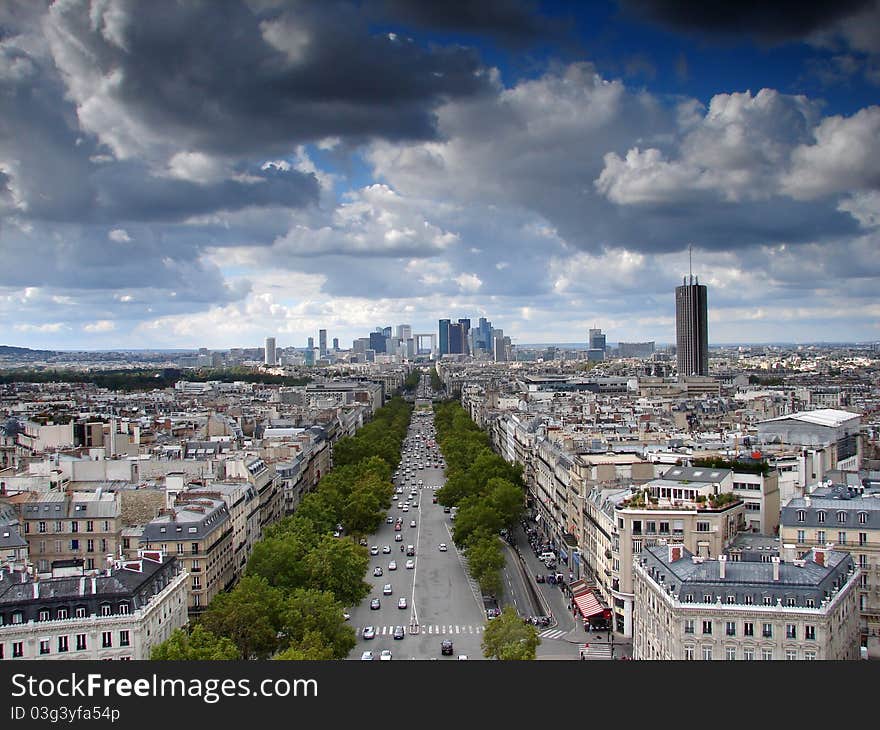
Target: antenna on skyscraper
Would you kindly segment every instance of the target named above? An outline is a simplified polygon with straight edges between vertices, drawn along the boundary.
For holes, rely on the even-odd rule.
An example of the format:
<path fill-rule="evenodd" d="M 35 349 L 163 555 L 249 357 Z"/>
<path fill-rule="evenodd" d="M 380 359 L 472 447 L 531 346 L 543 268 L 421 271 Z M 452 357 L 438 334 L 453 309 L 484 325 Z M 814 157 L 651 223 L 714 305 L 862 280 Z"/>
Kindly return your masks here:
<path fill-rule="evenodd" d="M 689 244 L 689 280 L 690 284 L 693 284 L 692 263 L 692 244 Z"/>

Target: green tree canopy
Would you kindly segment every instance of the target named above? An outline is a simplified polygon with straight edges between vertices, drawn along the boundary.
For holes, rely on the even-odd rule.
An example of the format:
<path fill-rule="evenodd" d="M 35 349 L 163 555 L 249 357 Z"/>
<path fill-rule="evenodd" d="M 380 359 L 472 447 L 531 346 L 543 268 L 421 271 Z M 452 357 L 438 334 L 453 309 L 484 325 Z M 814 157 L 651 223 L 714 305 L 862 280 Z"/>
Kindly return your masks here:
<path fill-rule="evenodd" d="M 483 635 L 482 646 L 484 657 L 502 660 L 534 660 L 536 656 L 536 649 L 541 642 L 536 627 L 523 621 L 513 608 L 506 607 L 500 616 L 489 622 Z"/>
<path fill-rule="evenodd" d="M 214 597 L 202 619 L 206 628 L 216 634 L 227 637 L 233 641 L 243 658 L 267 658 L 278 649 L 278 630 L 283 602 L 283 593 L 270 585 L 265 578 L 258 576 L 244 576 L 232 591 L 221 593 Z"/>
<path fill-rule="evenodd" d="M 174 630 L 167 640 L 153 647 L 150 656 L 150 660 L 167 661 L 195 661 L 218 660 L 235 660 L 240 659 L 240 654 L 234 643 L 229 638 L 215 635 L 197 622 L 188 633 L 185 628 L 178 628 Z"/>
<path fill-rule="evenodd" d="M 290 648 L 300 651 L 312 650 L 319 646 L 329 650 L 329 658 L 338 659 L 345 658 L 356 643 L 355 633 L 351 625 L 345 622 L 343 616 L 343 605 L 329 592 L 307 589 L 295 589 L 286 599 L 282 613 L 281 631 Z"/>
<path fill-rule="evenodd" d="M 345 605 L 354 605 L 369 593 L 370 586 L 363 579 L 369 564 L 369 556 L 366 549 L 350 540 L 325 536 L 312 551 L 307 554 L 304 561 L 305 568 L 309 576 L 307 586 L 317 590 L 330 592 Z"/>

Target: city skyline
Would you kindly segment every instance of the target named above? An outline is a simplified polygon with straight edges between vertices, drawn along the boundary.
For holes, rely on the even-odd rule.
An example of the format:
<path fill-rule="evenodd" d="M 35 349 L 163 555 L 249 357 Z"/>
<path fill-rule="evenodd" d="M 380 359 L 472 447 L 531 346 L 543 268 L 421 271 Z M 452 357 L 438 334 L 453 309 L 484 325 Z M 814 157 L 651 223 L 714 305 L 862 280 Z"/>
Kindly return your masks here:
<path fill-rule="evenodd" d="M 383 324 L 409 323 L 414 333 L 436 332 L 439 318 L 492 319 L 515 344 L 586 342 L 588 328 L 600 328 L 609 341 L 675 343 L 675 288 L 689 271 L 688 247 L 693 246 L 693 271 L 711 290 L 709 344 L 880 341 L 877 251 L 880 247 L 880 41 L 868 30 L 880 24 L 880 3 L 804 4 L 791 20 L 743 6 L 713 18 L 695 4 L 624 0 L 585 7 L 573 2 L 477 4 L 441 14 L 417 3 L 373 2 L 296 7 L 289 3 L 135 4 L 10 2 L 0 7 L 0 77 L 5 125 L 0 145 L 0 343 L 37 349 L 91 350 L 257 347 L 270 335 L 283 347 L 338 338 L 343 348 Z"/>

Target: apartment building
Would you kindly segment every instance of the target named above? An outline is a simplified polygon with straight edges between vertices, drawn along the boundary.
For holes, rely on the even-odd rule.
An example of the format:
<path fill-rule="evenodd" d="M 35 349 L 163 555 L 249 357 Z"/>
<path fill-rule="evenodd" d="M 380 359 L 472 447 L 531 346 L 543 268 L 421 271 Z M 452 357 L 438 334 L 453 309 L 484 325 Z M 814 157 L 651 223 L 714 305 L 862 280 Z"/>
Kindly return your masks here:
<path fill-rule="evenodd" d="M 203 612 L 215 595 L 221 591 L 231 587 L 235 581 L 235 553 L 233 539 L 234 529 L 228 506 L 222 498 L 204 497 L 182 503 L 161 511 L 160 515 L 145 525 L 139 539 L 141 550 L 156 550 L 175 555 L 188 575 L 188 612 L 195 617 Z"/>
<path fill-rule="evenodd" d="M 101 571 L 86 571 L 82 559 L 56 562 L 51 576 L 40 578 L 26 571 L 0 570 L 0 659 L 148 660 L 152 647 L 166 640 L 173 630 L 187 623 L 187 575 L 174 557 L 168 557 L 160 551 L 141 551 L 135 560 L 117 560 Z"/>
<path fill-rule="evenodd" d="M 878 493 L 857 488 L 853 489 L 838 485 L 816 489 L 812 494 L 790 500 L 781 510 L 780 533 L 783 543 L 794 545 L 798 553 L 802 554 L 814 548 L 833 544 L 836 550 L 849 553 L 861 571 L 855 591 L 858 610 L 860 614 L 860 634 L 871 658 L 880 658 L 880 498 Z"/>
<path fill-rule="evenodd" d="M 39 573 L 50 572 L 52 562 L 76 559 L 83 559 L 86 570 L 100 569 L 104 564 L 107 555 L 119 556 L 121 521 L 120 499 L 118 493 L 108 493 L 99 488 L 93 492 L 58 492 L 30 493 L 15 502 L 23 528 L 23 536 L 27 540 L 30 557 Z"/>
<path fill-rule="evenodd" d="M 770 561 L 731 562 L 724 553 L 713 560 L 696 555 L 681 545 L 666 544 L 646 548 L 635 558 L 633 571 L 635 600 L 633 658 L 651 660 L 851 660 L 859 658 L 859 622 L 856 593 L 860 572 L 851 556 L 845 552 L 815 548 L 802 558 L 787 563 L 774 556 Z"/>

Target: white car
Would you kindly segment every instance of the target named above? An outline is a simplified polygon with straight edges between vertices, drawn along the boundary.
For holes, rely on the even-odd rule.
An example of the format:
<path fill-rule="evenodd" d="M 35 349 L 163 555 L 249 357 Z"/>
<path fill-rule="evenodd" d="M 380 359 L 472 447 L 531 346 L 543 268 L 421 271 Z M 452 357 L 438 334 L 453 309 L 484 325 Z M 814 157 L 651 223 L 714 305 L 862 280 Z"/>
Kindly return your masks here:
<path fill-rule="evenodd" d="M 397 568 L 396 561 L 391 561 L 388 566 L 389 571 L 398 569 Z"/>
<path fill-rule="evenodd" d="M 366 626 L 363 631 L 363 639 L 370 640 L 375 638 L 375 630 L 373 626 Z"/>
<path fill-rule="evenodd" d="M 361 660 L 368 660 L 372 661 L 374 659 L 373 652 L 371 651 L 364 651 L 361 656 Z"/>
<path fill-rule="evenodd" d="M 417 525 L 415 520 L 411 520 L 410 523 L 410 528 L 416 528 Z"/>
<path fill-rule="evenodd" d="M 447 546 L 445 543 L 441 543 L 439 546 L 439 551 L 444 552 L 448 551 L 447 550 Z"/>
<path fill-rule="evenodd" d="M 391 550 L 390 546 L 386 545 L 384 545 L 382 550 L 383 554 L 388 554 L 392 551 Z"/>
<path fill-rule="evenodd" d="M 393 591 L 392 584 L 385 584 L 383 588 L 383 594 L 386 595 L 392 595 Z"/>
<path fill-rule="evenodd" d="M 407 560 L 405 564 L 406 569 L 414 569 L 414 560 Z"/>
<path fill-rule="evenodd" d="M 379 550 L 378 546 L 371 546 L 370 551 L 370 555 L 374 556 L 379 554 Z"/>
<path fill-rule="evenodd" d="M 391 651 L 386 649 L 387 650 L 382 650 L 381 654 L 380 655 L 380 661 L 387 661 L 392 660 L 392 655 Z"/>

